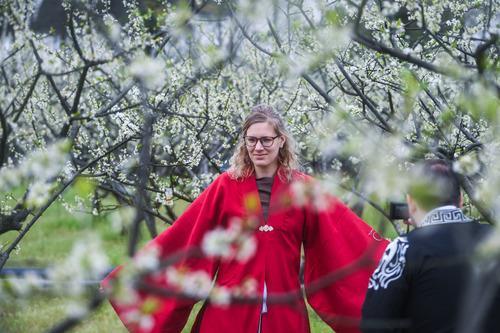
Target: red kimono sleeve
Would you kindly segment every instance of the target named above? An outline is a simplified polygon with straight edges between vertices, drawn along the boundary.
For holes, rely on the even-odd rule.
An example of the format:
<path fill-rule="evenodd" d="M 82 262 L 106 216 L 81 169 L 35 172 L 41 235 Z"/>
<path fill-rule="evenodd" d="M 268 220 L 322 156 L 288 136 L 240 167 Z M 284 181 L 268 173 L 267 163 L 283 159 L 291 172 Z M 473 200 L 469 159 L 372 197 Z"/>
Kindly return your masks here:
<path fill-rule="evenodd" d="M 345 205 L 337 199 L 330 196 L 327 200 L 327 208 L 318 210 L 311 208 L 306 210 L 306 222 L 304 230 L 304 245 L 305 259 L 304 280 L 308 302 L 323 320 L 334 329 L 336 333 L 349 333 L 360 332 L 359 323 L 361 316 L 361 311 L 368 285 L 369 278 L 376 266 L 388 242 L 380 237 L 371 227 L 363 221 Z"/>
<path fill-rule="evenodd" d="M 160 259 L 165 259 L 175 253 L 183 253 L 190 249 L 199 248 L 205 233 L 220 223 L 222 219 L 222 212 L 224 196 L 223 185 L 223 178 L 227 175 L 221 175 L 194 201 L 190 204 L 184 213 L 167 229 L 146 245 L 146 249 L 153 246 L 158 247 Z M 130 332 L 141 333 L 146 332 L 177 333 L 181 332 L 196 301 L 183 299 L 162 297 L 156 295 L 151 295 L 143 291 L 137 292 L 139 299 L 132 304 L 123 305 L 118 299 L 110 296 L 110 302 L 122 321 Z M 204 270 L 213 278 L 217 268 L 215 260 L 204 257 L 189 257 L 178 262 L 177 266 L 181 264 L 191 270 Z M 141 325 L 132 320 L 129 314 L 144 304 L 145 299 L 154 300 L 155 309 L 146 325 Z M 119 266 L 104 279 L 101 284 L 104 289 L 109 288 L 119 280 L 123 266 Z"/>

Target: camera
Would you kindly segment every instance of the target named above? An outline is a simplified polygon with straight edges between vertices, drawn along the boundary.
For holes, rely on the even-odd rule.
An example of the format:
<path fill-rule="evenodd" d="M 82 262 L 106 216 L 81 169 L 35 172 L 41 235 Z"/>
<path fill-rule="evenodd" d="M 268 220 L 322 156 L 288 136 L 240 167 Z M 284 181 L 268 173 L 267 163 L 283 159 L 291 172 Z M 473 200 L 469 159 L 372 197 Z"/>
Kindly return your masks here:
<path fill-rule="evenodd" d="M 409 213 L 408 206 L 406 203 L 398 202 L 390 202 L 389 213 L 389 218 L 392 220 L 408 220 L 409 218 Z"/>

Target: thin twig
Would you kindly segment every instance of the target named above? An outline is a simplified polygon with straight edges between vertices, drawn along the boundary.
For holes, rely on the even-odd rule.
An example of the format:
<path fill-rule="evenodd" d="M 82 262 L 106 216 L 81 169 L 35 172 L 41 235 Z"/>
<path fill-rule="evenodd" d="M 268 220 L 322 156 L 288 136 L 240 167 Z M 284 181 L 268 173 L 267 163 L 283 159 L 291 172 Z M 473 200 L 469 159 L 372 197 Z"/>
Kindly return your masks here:
<path fill-rule="evenodd" d="M 136 136 L 132 136 L 125 139 L 112 147 L 105 153 L 88 162 L 85 166 L 80 169 L 53 194 L 47 202 L 43 205 L 26 226 L 18 235 L 5 251 L 0 254 L 0 270 L 2 269 L 9 257 L 11 253 L 16 247 L 35 223 L 42 215 L 63 192 L 76 180 L 79 175 L 99 161 L 113 152 L 120 148 L 127 143 L 132 140 L 137 138 Z"/>

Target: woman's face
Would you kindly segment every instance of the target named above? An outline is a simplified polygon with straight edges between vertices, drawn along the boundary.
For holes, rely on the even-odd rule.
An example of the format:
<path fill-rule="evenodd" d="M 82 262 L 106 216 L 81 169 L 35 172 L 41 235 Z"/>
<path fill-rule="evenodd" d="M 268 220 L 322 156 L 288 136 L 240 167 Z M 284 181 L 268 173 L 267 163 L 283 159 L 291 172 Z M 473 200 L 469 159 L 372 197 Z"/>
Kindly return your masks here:
<path fill-rule="evenodd" d="M 265 168 L 277 165 L 279 149 L 284 145 L 285 140 L 282 136 L 278 136 L 274 129 L 273 125 L 267 122 L 263 122 L 261 123 L 256 123 L 250 126 L 247 131 L 245 137 L 245 142 L 250 158 L 253 163 L 255 168 Z"/>

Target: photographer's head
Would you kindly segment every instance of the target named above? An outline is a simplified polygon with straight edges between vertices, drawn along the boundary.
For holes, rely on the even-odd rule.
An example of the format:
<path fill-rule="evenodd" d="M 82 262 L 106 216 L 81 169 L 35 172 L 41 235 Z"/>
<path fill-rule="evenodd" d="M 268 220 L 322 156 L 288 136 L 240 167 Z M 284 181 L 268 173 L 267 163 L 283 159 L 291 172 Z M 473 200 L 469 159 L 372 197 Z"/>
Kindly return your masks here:
<path fill-rule="evenodd" d="M 451 205 L 457 207 L 462 207 L 462 201 L 459 180 L 452 168 L 450 164 L 443 160 L 433 159 L 423 161 L 415 166 L 411 174 L 412 180 L 408 191 L 407 200 L 410 215 L 414 223 L 418 224 L 429 211 L 438 207 Z"/>

